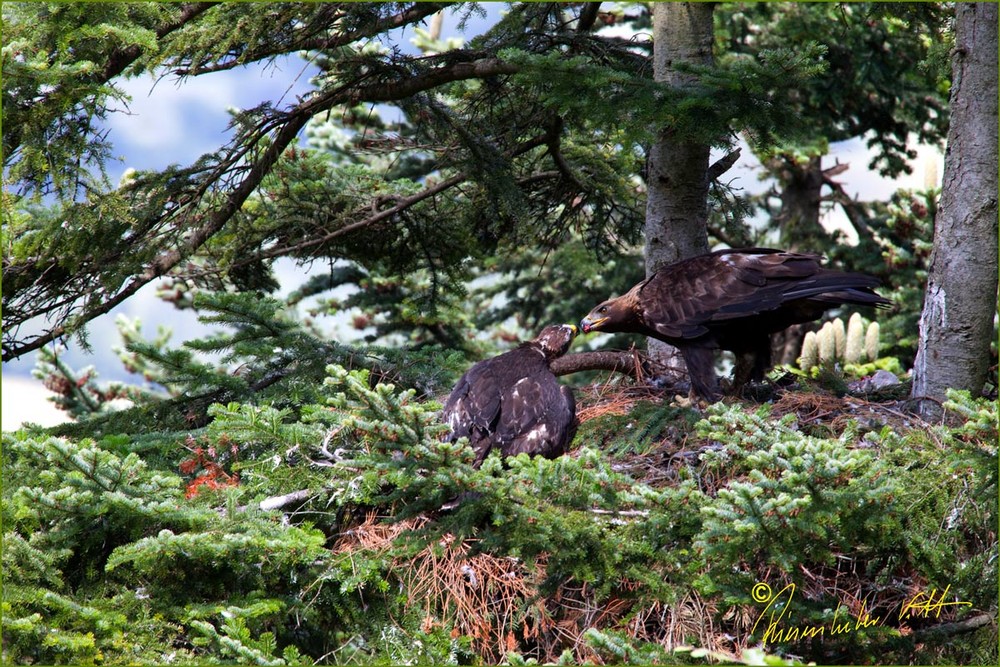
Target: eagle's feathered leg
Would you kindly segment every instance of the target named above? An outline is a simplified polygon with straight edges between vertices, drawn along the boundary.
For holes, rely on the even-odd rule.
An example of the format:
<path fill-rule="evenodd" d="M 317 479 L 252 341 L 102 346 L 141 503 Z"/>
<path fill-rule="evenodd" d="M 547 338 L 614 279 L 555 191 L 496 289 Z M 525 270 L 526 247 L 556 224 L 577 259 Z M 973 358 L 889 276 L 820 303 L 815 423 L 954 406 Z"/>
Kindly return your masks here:
<path fill-rule="evenodd" d="M 739 395 L 750 382 L 763 382 L 767 369 L 771 367 L 772 356 L 770 340 L 769 336 L 764 335 L 756 338 L 747 347 L 735 352 L 735 359 L 732 389 L 733 395 Z"/>
<path fill-rule="evenodd" d="M 704 398 L 710 402 L 714 402 L 721 398 L 717 379 L 714 368 L 715 360 L 715 355 L 713 347 L 696 346 L 682 347 L 681 352 L 688 370 L 692 390 L 699 396 Z"/>

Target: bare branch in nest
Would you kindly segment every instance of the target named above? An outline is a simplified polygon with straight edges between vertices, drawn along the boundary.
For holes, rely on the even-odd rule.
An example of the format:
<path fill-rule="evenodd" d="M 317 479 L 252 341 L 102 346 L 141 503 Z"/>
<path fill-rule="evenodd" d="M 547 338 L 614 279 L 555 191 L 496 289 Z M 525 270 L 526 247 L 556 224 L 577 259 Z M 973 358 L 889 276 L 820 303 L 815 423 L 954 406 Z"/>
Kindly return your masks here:
<path fill-rule="evenodd" d="M 589 370 L 603 370 L 621 373 L 639 381 L 649 374 L 649 360 L 635 349 L 628 351 L 609 350 L 568 354 L 553 361 L 550 365 L 552 372 L 558 376 Z"/>
<path fill-rule="evenodd" d="M 987 614 L 980 614 L 960 621 L 943 624 L 919 630 L 914 633 L 914 638 L 918 641 L 926 641 L 934 637 L 949 636 L 973 631 L 990 623 L 995 621 L 995 615 Z"/>
<path fill-rule="evenodd" d="M 649 510 L 607 510 L 592 508 L 588 510 L 591 514 L 608 515 L 619 517 L 642 517 L 644 518 L 649 516 Z"/>
<path fill-rule="evenodd" d="M 308 489 L 303 489 L 286 494 L 267 498 L 259 502 L 259 508 L 265 511 L 278 509 L 282 509 L 288 506 L 302 503 L 313 493 Z"/>

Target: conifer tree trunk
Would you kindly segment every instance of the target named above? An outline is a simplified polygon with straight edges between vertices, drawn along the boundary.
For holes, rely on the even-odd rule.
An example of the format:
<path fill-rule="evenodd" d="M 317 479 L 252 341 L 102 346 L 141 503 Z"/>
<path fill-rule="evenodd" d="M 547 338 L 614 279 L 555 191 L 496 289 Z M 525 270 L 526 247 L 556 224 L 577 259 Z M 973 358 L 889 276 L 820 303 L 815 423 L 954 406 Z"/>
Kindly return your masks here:
<path fill-rule="evenodd" d="M 821 156 L 811 156 L 805 163 L 800 163 L 791 155 L 780 159 L 782 163 L 777 175 L 781 188 L 780 198 L 781 208 L 776 221 L 779 227 L 780 248 L 799 251 L 810 250 L 823 250 L 823 242 L 829 240 L 825 231 L 820 223 L 820 209 L 822 201 L 822 189 L 825 182 Z"/>
<path fill-rule="evenodd" d="M 920 327 L 919 347 L 913 372 L 912 397 L 943 398 L 947 388 L 966 389 L 976 395 L 985 383 L 997 296 L 997 171 L 998 157 L 997 134 L 998 113 L 997 32 L 998 11 L 996 3 L 957 3 L 956 8 L 956 42 L 952 57 L 951 117 L 941 198 L 935 224 L 933 251 Z M 934 401 L 921 402 L 921 412 L 931 417 L 940 410 Z"/>
<path fill-rule="evenodd" d="M 666 127 L 650 148 L 647 167 L 647 204 L 645 228 L 645 250 L 646 276 L 651 275 L 662 266 L 708 251 L 707 220 L 708 171 L 710 147 L 678 136 Z M 677 71 L 676 64 L 683 62 L 704 65 L 713 64 L 713 5 L 709 3 L 660 2 L 653 5 L 653 70 L 654 80 L 681 87 L 692 84 L 691 76 Z M 675 348 L 654 339 L 648 339 L 650 357 L 670 370 L 682 372 L 684 366 Z"/>

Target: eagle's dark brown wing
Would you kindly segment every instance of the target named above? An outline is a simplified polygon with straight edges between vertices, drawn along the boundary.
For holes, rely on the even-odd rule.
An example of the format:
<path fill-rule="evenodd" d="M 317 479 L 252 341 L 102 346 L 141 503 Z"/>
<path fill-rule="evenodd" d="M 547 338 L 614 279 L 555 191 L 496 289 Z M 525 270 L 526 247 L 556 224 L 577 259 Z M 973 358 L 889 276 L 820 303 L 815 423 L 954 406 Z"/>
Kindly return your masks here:
<path fill-rule="evenodd" d="M 726 251 L 697 257 L 665 267 L 646 281 L 639 293 L 639 314 L 645 325 L 665 337 L 677 339 L 693 339 L 709 334 L 713 324 L 749 317 L 776 310 L 790 299 L 789 288 L 820 271 L 819 258 L 815 256 L 762 249 Z M 805 298 L 809 290 L 802 289 L 802 295 L 791 298 Z"/>
<path fill-rule="evenodd" d="M 533 374 L 518 381 L 510 392 L 504 394 L 500 421 L 498 425 L 497 438 L 504 456 L 512 456 L 523 453 L 553 458 L 563 454 L 572 436 L 575 417 L 575 401 L 570 389 L 559 384 L 552 373 L 546 367 L 546 372 Z"/>
<path fill-rule="evenodd" d="M 841 272 L 822 268 L 820 256 L 769 249 L 752 248 L 721 251 L 688 259 L 663 268 L 625 295 L 601 304 L 580 323 L 584 330 L 623 331 L 643 333 L 680 347 L 694 388 L 699 395 L 713 400 L 718 396 L 713 350 L 719 347 L 750 358 L 748 375 L 750 379 L 761 379 L 770 362 L 769 336 L 792 325 L 817 319 L 828 309 L 844 304 L 887 306 L 890 302 L 874 292 L 879 280 L 865 274 Z M 744 379 L 737 376 L 737 385 Z"/>
<path fill-rule="evenodd" d="M 469 444 L 476 453 L 477 465 L 489 453 L 499 418 L 502 395 L 502 388 L 492 368 L 501 357 L 497 357 L 474 365 L 461 377 L 442 408 L 441 419 L 450 429 L 448 440 L 452 442 L 463 437 L 468 438 Z"/>

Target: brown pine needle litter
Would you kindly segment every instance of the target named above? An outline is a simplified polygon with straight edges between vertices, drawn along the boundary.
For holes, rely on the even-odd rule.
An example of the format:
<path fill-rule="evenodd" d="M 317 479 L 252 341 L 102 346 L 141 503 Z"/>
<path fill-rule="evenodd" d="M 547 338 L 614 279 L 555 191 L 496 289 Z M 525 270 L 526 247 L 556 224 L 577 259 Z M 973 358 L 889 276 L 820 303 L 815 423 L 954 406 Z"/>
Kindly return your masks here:
<path fill-rule="evenodd" d="M 402 590 L 408 591 L 407 609 L 422 614 L 425 633 L 450 621 L 453 635 L 462 634 L 472 638 L 474 651 L 490 664 L 497 664 L 509 651 L 515 651 L 526 643 L 535 643 L 542 632 L 551 630 L 551 621 L 545 607 L 546 601 L 538 596 L 537 584 L 545 577 L 545 560 L 536 561 L 530 570 L 520 559 L 473 552 L 476 540 L 459 540 L 448 533 L 435 543 L 427 546 L 412 556 L 393 556 L 391 570 Z M 361 551 L 398 554 L 398 537 L 427 525 L 428 517 L 417 517 L 394 523 L 380 523 L 381 518 L 372 512 L 364 521 L 347 532 L 333 553 L 351 555 Z"/>

